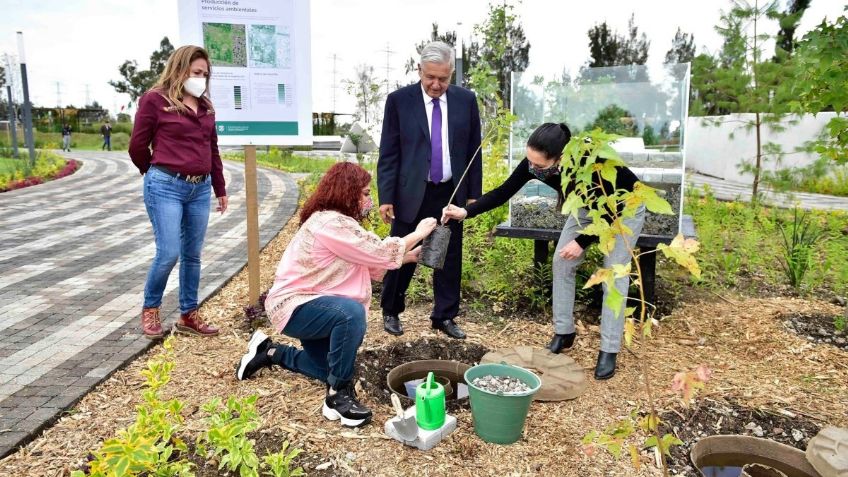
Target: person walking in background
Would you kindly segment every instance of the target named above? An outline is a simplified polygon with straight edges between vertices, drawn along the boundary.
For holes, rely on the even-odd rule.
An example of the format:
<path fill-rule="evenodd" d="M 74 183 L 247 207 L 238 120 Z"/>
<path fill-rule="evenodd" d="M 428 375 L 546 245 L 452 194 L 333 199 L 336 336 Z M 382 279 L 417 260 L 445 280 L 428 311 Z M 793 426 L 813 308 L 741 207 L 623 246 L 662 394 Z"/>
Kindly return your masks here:
<path fill-rule="evenodd" d="M 418 70 L 420 81 L 391 93 L 387 98 L 377 168 L 377 178 L 381 217 L 385 223 L 391 223 L 391 236 L 403 236 L 414 230 L 416 224 L 426 217 L 439 218 L 469 163 L 473 161 L 467 176 L 455 193 L 455 204 L 464 206 L 482 195 L 482 162 L 477 152 L 481 142 L 481 122 L 475 94 L 467 89 L 449 84 L 454 68 L 454 54 L 452 46 L 436 41 L 428 44 L 422 49 Z M 456 339 L 463 339 L 467 336 L 454 320 L 459 311 L 462 257 L 462 224 L 458 220 L 449 223 L 451 234 L 443 269 L 433 271 L 434 305 L 430 318 L 432 327 Z M 394 335 L 404 334 L 399 316 L 405 309 L 406 292 L 416 268 L 415 262 L 386 273 L 381 300 L 385 331 Z"/>
<path fill-rule="evenodd" d="M 286 249 L 276 271 L 275 281 L 265 302 L 265 307 L 277 332 L 300 340 L 302 349 L 284 344 L 275 344 L 261 331 L 256 331 L 248 344 L 248 350 L 237 366 L 236 375 L 239 380 L 250 379 L 259 369 L 275 365 L 321 381 L 327 385 L 322 413 L 327 419 L 336 420 L 349 427 L 359 427 L 370 422 L 372 412 L 356 399 L 353 378 L 356 354 L 366 332 L 366 318 L 371 299 L 371 281 L 380 279 L 386 271 L 417 260 L 420 248 L 415 245 L 430 234 L 437 224 L 434 218 L 423 218 L 406 237 L 389 237 L 382 239 L 362 227 L 361 222 L 368 216 L 373 204 L 370 194 L 371 175 L 360 166 L 350 163 L 337 163 L 330 168 L 300 212 L 301 226 Z"/>
<path fill-rule="evenodd" d="M 71 127 L 68 123 L 64 123 L 62 128 L 63 150 L 64 151 L 70 152 L 71 138 L 71 131 L 72 131 Z"/>
<path fill-rule="evenodd" d="M 204 322 L 198 313 L 198 294 L 201 266 L 201 252 L 209 219 L 211 190 L 217 198 L 217 211 L 224 214 L 228 204 L 222 162 L 218 150 L 214 111 L 208 95 L 210 64 L 207 52 L 198 46 L 183 46 L 174 51 L 157 83 L 141 97 L 129 146 L 129 156 L 144 177 L 143 186 L 144 203 L 155 234 L 156 252 L 147 276 L 141 320 L 143 333 L 150 338 L 162 337 L 163 331 L 159 310 L 169 274 L 180 259 L 179 300 L 181 315 L 175 326 L 178 331 L 204 336 L 216 335 L 218 330 Z"/>
<path fill-rule="evenodd" d="M 101 150 L 107 149 L 107 150 L 111 151 L 111 135 L 112 127 L 108 118 L 101 127 L 100 131 L 103 139 L 103 144 Z"/>

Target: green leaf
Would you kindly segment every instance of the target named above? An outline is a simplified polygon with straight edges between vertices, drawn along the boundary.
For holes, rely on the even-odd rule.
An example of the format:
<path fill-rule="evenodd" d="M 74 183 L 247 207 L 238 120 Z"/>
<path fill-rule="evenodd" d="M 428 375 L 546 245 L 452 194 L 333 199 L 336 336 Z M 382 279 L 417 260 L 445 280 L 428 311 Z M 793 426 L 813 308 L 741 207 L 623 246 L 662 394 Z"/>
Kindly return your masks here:
<path fill-rule="evenodd" d="M 640 459 L 638 449 L 634 445 L 630 444 L 628 448 L 630 455 L 631 463 L 636 470 L 640 467 Z"/>
<path fill-rule="evenodd" d="M 127 476 L 130 463 L 129 458 L 123 456 L 118 458 L 113 466 L 114 473 L 115 477 L 120 477 Z"/>
<path fill-rule="evenodd" d="M 618 170 L 615 161 L 608 160 L 603 163 L 601 170 L 601 175 L 603 179 L 613 184 L 617 183 L 616 182 L 617 174 Z"/>
<path fill-rule="evenodd" d="M 624 264 L 614 264 L 613 266 L 614 278 L 621 278 L 629 276 L 631 271 L 631 262 Z"/>
<path fill-rule="evenodd" d="M 621 294 L 615 286 L 608 286 L 606 292 L 606 297 L 603 304 L 613 311 L 614 315 L 617 319 L 621 318 L 622 310 L 622 306 L 624 302 L 624 295 Z"/>
<path fill-rule="evenodd" d="M 652 448 L 657 446 L 657 441 L 658 443 L 656 436 L 649 436 L 645 441 L 643 447 L 647 449 L 648 448 Z"/>
<path fill-rule="evenodd" d="M 599 434 L 596 430 L 592 430 L 583 437 L 581 441 L 582 444 L 589 444 L 593 442 L 598 436 Z"/>
<path fill-rule="evenodd" d="M 701 271 L 699 266 L 692 254 L 698 251 L 699 246 L 698 242 L 693 239 L 684 239 L 683 234 L 678 234 L 670 245 L 660 244 L 657 247 L 666 257 L 674 259 L 677 263 L 686 269 L 697 278 L 701 278 Z"/>
<path fill-rule="evenodd" d="M 575 215 L 580 208 L 585 206 L 583 199 L 576 194 L 576 193 L 571 192 L 568 197 L 563 204 L 562 209 L 562 215 Z"/>
<path fill-rule="evenodd" d="M 621 456 L 622 446 L 618 443 L 611 443 L 605 446 L 608 451 L 618 460 Z"/>
<path fill-rule="evenodd" d="M 624 330 L 624 334 L 625 344 L 628 348 L 632 346 L 632 340 L 635 333 L 635 327 L 634 320 L 630 319 L 626 319 L 625 324 Z"/>
<path fill-rule="evenodd" d="M 637 182 L 634 188 L 634 192 L 641 200 L 644 204 L 647 210 L 659 214 L 665 214 L 670 215 L 674 213 L 669 203 L 657 194 L 657 189 L 646 185 L 640 182 Z"/>
<path fill-rule="evenodd" d="M 598 284 L 611 282 L 613 275 L 613 270 L 604 268 L 598 268 L 593 274 L 586 282 L 583 288 L 587 289 Z"/>

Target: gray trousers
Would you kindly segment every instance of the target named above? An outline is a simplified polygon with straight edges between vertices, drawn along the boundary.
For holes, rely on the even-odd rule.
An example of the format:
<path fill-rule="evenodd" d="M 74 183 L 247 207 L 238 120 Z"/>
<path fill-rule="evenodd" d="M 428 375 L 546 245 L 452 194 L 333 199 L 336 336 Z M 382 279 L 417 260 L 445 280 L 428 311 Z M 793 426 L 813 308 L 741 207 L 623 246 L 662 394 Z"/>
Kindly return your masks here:
<path fill-rule="evenodd" d="M 69 150 L 70 148 L 71 140 L 71 136 L 69 135 L 64 135 L 63 138 L 63 150 Z"/>
<path fill-rule="evenodd" d="M 592 223 L 585 209 L 579 209 L 578 214 L 579 219 L 569 216 L 559 238 L 553 260 L 553 318 L 555 333 L 560 334 L 575 333 L 573 313 L 575 296 L 576 270 L 585 258 L 585 251 L 575 260 L 566 260 L 559 255 L 560 250 L 577 237 L 582 229 Z M 617 313 L 606 305 L 607 285 L 603 283 L 604 301 L 601 318 L 601 351 L 615 353 L 620 351 L 624 325 L 623 310 L 627 303 L 623 301 L 622 308 Z M 615 246 L 608 256 L 604 256 L 604 268 L 610 268 L 615 264 L 628 264 L 632 258 L 628 250 L 624 237 L 616 236 Z M 645 210 L 642 206 L 634 217 L 624 220 L 624 224 L 633 231 L 633 235 L 625 237 L 631 247 L 635 247 L 644 222 Z M 615 280 L 616 289 L 626 297 L 631 279 L 627 276 Z"/>

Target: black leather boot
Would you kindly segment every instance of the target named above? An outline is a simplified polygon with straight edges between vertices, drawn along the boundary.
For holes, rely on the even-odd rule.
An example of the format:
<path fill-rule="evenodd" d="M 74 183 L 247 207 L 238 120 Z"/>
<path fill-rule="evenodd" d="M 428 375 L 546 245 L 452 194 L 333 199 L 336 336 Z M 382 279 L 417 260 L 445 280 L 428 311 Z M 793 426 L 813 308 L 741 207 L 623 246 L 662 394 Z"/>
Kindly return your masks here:
<path fill-rule="evenodd" d="M 548 347 L 549 351 L 555 354 L 559 354 L 563 349 L 570 349 L 573 345 L 576 335 L 576 331 L 575 333 L 561 334 L 554 334 Z"/>
<path fill-rule="evenodd" d="M 596 380 L 604 380 L 609 379 L 614 376 L 616 368 L 616 363 L 617 353 L 610 353 L 602 351 L 599 351 L 597 363 L 594 375 Z"/>

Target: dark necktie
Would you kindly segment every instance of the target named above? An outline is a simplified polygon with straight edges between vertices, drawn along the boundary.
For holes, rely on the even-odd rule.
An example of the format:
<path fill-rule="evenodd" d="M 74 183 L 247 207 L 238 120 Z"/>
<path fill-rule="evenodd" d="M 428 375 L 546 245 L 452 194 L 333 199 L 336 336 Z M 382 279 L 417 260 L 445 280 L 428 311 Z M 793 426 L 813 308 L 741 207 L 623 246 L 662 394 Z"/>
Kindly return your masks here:
<path fill-rule="evenodd" d="M 443 177 L 442 162 L 443 152 L 442 147 L 442 117 L 440 103 L 440 99 L 433 99 L 433 109 L 431 127 L 431 147 L 430 170 L 430 180 L 434 183 L 440 183 Z"/>

